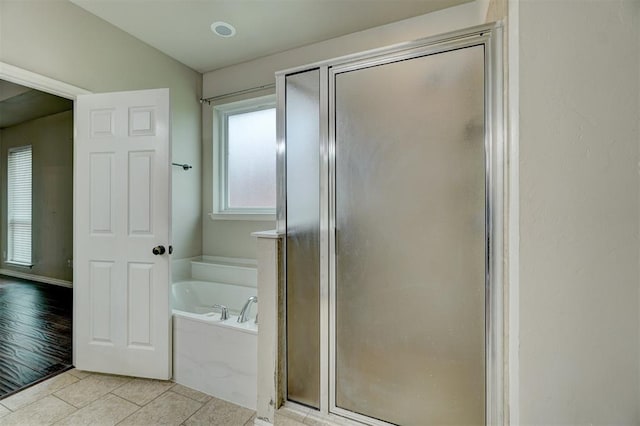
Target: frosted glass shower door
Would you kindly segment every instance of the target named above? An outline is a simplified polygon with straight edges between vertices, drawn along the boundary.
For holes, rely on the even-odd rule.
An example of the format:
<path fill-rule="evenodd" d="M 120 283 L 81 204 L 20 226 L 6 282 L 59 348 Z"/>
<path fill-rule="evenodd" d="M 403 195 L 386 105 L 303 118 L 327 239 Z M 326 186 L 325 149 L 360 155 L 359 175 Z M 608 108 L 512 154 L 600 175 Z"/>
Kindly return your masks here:
<path fill-rule="evenodd" d="M 335 273 L 334 277 L 335 299 L 335 376 L 334 407 L 395 424 L 406 425 L 485 424 L 485 290 L 487 249 L 485 183 L 485 78 L 484 47 L 480 45 L 393 62 L 334 71 L 332 96 L 335 114 Z"/>
<path fill-rule="evenodd" d="M 286 292 L 287 314 L 286 328 L 287 354 L 287 399 L 315 408 L 319 408 L 320 376 L 320 201 L 320 142 L 319 138 L 320 118 L 320 72 L 316 69 L 286 77 L 286 140 L 287 197 L 286 204 L 287 217 L 286 224 Z"/>

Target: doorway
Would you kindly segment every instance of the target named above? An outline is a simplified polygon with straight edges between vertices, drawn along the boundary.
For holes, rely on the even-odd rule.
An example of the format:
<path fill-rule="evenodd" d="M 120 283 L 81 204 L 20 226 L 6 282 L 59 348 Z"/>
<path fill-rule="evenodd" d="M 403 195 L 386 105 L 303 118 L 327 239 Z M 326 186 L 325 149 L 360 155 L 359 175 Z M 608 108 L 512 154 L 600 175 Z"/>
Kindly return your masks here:
<path fill-rule="evenodd" d="M 73 248 L 73 101 L 5 80 L 0 81 L 0 194 L 0 399 L 25 387 L 70 368 L 72 364 Z"/>
<path fill-rule="evenodd" d="M 0 79 L 73 100 L 75 121 L 74 132 L 79 135 L 74 143 L 73 191 L 73 295 L 73 316 L 76 325 L 72 331 L 72 360 L 75 367 L 85 370 L 150 378 L 167 379 L 171 375 L 169 286 L 170 268 L 169 256 L 172 252 L 170 237 L 171 198 L 170 187 L 170 136 L 169 89 L 158 89 L 98 94 L 4 63 L 0 62 Z M 118 293 L 113 285 L 115 299 L 101 299 L 102 295 L 109 296 L 115 275 L 110 275 L 110 261 L 103 262 L 107 256 L 120 256 L 129 245 L 119 236 L 136 237 L 139 256 L 118 260 L 117 273 L 125 271 L 127 291 Z M 96 144 L 87 145 L 87 139 L 137 138 L 137 144 L 122 144 L 122 149 L 114 158 L 120 164 L 115 171 L 110 153 L 112 148 L 95 152 Z M 106 251 L 98 255 L 101 260 L 91 262 L 86 238 L 81 241 L 78 236 L 92 237 L 105 231 L 104 224 L 111 226 L 106 234 L 114 244 L 103 245 Z M 116 356 L 105 354 L 98 346 L 122 349 Z M 123 200 L 129 200 L 126 210 L 115 208 Z M 148 358 L 137 356 L 145 351 L 154 362 L 145 362 Z M 88 274 L 87 267 L 92 267 L 96 274 Z M 118 218 L 117 228 L 110 218 Z M 106 309 L 102 301 L 110 302 Z M 86 303 L 89 294 L 92 304 Z M 134 366 L 125 371 L 121 367 Z"/>

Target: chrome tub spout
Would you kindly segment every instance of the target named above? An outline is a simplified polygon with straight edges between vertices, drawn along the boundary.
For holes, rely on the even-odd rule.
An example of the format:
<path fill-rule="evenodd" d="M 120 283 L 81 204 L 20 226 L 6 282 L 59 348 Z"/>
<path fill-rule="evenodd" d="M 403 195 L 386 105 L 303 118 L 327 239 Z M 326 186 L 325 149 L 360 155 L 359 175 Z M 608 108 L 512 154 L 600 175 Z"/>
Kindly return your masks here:
<path fill-rule="evenodd" d="M 237 320 L 238 323 L 243 323 L 247 321 L 248 321 L 248 317 L 252 303 L 256 303 L 257 305 L 258 299 L 256 296 L 252 296 L 247 299 L 247 300 L 243 307 Z"/>

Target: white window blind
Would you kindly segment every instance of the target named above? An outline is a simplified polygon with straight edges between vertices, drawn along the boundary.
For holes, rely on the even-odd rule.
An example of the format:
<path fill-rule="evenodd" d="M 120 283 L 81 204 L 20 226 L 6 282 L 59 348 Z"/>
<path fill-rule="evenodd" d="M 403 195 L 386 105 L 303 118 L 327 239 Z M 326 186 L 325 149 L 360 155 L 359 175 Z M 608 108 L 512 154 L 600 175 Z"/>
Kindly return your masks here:
<path fill-rule="evenodd" d="M 32 259 L 32 146 L 24 146 L 17 148 L 10 149 L 8 155 L 8 236 L 8 261 L 13 263 L 31 265 Z"/>

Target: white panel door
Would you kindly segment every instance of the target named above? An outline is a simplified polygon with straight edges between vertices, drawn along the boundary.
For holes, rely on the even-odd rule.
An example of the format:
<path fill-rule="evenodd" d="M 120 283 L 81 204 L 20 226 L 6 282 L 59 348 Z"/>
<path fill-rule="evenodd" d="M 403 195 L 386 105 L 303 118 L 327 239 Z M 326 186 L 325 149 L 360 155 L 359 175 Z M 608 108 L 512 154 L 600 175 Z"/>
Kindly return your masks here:
<path fill-rule="evenodd" d="M 74 206 L 75 210 L 74 315 L 74 358 L 76 367 L 83 370 L 151 378 L 166 379 L 171 378 L 171 322 L 169 301 L 170 269 L 169 249 L 170 239 L 170 156 L 169 89 L 150 90 L 78 96 L 76 105 L 75 184 Z"/>

